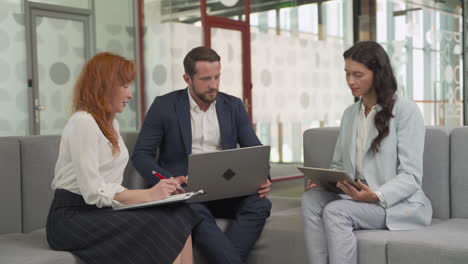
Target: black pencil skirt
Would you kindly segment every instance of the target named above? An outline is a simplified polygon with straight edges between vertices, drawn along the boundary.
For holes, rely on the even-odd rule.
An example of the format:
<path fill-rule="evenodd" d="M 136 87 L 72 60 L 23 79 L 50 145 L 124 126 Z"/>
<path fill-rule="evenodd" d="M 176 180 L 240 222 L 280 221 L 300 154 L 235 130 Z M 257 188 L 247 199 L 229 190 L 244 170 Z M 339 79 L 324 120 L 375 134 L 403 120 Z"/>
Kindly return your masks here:
<path fill-rule="evenodd" d="M 46 229 L 48 242 L 52 249 L 70 252 L 89 264 L 124 263 L 136 263 L 141 264 L 150 263 L 171 264 L 179 254 L 192 230 L 201 220 L 186 204 L 182 203 L 123 211 L 115 211 L 110 208 L 99 208 L 95 206 L 86 204 L 81 196 L 65 190 L 57 189 L 48 215 Z"/>

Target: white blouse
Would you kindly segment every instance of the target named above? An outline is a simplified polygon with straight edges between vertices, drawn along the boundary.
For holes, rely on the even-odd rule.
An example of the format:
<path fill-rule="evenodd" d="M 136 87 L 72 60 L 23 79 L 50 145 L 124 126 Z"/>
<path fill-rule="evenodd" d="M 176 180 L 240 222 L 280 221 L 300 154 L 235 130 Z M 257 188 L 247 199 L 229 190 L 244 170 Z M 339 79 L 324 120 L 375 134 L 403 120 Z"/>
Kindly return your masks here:
<path fill-rule="evenodd" d="M 357 131 L 356 150 L 356 174 L 357 178 L 362 180 L 366 180 L 364 173 L 363 167 L 363 163 L 364 157 L 367 151 L 366 146 L 368 140 L 369 128 L 375 128 L 375 117 L 377 113 L 376 105 L 373 106 L 367 116 L 365 114 L 365 107 L 363 103 L 361 104 L 358 121 Z M 378 191 L 374 191 L 379 199 L 379 204 L 386 208 L 386 202 L 384 197 L 382 193 Z"/>
<path fill-rule="evenodd" d="M 365 176 L 363 173 L 363 160 L 366 153 L 367 149 L 365 149 L 368 138 L 369 129 L 375 126 L 374 122 L 376 113 L 377 113 L 375 104 L 366 117 L 365 112 L 365 107 L 363 103 L 361 103 L 361 106 L 358 121 L 357 131 L 356 152 L 356 174 L 358 179 L 365 180 Z"/>
<path fill-rule="evenodd" d="M 112 154 L 112 146 L 110 142 L 104 135 L 93 117 L 89 113 L 80 111 L 73 114 L 68 121 L 63 131 L 60 144 L 59 154 L 55 169 L 55 175 L 52 185 L 52 189 L 65 189 L 69 191 L 83 196 L 86 203 L 91 205 L 95 205 L 100 208 L 112 206 L 113 203 L 120 203 L 113 199 L 116 193 L 121 192 L 126 189 L 122 186 L 123 174 L 125 168 L 129 157 L 128 151 L 120 135 L 118 142 L 121 151 L 114 157 Z M 114 128 L 118 133 L 119 129 L 118 121 L 114 119 L 113 124 Z"/>

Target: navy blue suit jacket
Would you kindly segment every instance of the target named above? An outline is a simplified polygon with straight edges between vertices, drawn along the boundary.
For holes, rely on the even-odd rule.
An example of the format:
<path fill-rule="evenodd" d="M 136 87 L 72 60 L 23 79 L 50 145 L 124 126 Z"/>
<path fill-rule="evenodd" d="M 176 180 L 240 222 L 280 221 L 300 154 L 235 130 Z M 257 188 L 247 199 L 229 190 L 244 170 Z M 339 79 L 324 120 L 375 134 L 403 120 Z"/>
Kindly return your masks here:
<path fill-rule="evenodd" d="M 168 178 L 175 176 L 187 175 L 188 167 L 188 157 L 191 153 L 192 145 L 191 125 L 190 106 L 187 89 L 181 89 L 155 98 L 147 114 L 139 134 L 138 138 L 132 158 L 132 162 L 134 166 L 147 182 L 153 185 L 159 182 L 159 178 L 151 174 L 153 170 Z M 216 110 L 220 129 L 221 143 L 222 149 L 232 149 L 238 146 L 243 147 L 261 145 L 252 127 L 246 111 L 242 102 L 239 98 L 219 92 L 216 101 Z M 159 150 L 159 159 L 155 159 Z"/>

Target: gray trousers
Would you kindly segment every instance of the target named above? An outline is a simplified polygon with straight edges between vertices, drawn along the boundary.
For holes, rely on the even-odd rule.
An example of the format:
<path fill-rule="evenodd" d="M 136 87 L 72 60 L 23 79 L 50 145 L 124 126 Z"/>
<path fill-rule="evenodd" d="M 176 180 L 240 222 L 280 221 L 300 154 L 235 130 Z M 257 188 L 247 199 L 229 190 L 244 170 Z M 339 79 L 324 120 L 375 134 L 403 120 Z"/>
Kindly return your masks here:
<path fill-rule="evenodd" d="M 378 204 L 357 201 L 353 200 L 347 195 L 340 195 L 328 192 L 319 187 L 316 187 L 304 193 L 302 197 L 302 206 L 305 228 L 305 243 L 308 261 L 309 264 L 357 264 L 357 240 L 352 230 L 363 229 L 386 229 L 385 218 L 386 214 L 384 208 Z"/>

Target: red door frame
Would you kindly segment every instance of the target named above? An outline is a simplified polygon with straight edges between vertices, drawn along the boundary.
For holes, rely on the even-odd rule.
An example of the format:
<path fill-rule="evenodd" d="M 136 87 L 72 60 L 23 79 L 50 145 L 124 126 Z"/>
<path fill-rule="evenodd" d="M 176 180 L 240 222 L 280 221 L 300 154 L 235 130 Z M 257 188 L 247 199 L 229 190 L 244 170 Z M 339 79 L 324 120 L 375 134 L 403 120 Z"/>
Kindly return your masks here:
<path fill-rule="evenodd" d="M 201 21 L 202 23 L 204 35 L 204 45 L 211 47 L 211 28 L 221 28 L 241 31 L 242 37 L 242 58 L 243 88 L 243 101 L 246 106 L 249 117 L 252 123 L 252 87 L 251 66 L 250 31 L 250 0 L 244 0 L 245 14 L 245 21 L 239 21 L 217 16 L 208 16 L 206 12 L 206 0 L 200 0 Z M 137 0 L 137 19 L 138 23 L 137 28 L 139 37 L 138 42 L 139 54 L 138 58 L 139 66 L 140 89 L 140 107 L 141 121 L 143 122 L 146 110 L 145 97 L 144 53 L 144 0 Z"/>
<path fill-rule="evenodd" d="M 201 19 L 204 35 L 204 45 L 211 48 L 211 28 L 221 28 L 240 31 L 242 36 L 242 58 L 243 88 L 243 101 L 246 106 L 249 117 L 252 123 L 252 99 L 251 62 L 250 37 L 250 0 L 244 0 L 245 16 L 245 21 L 234 20 L 223 17 L 207 15 L 206 8 L 207 7 L 206 0 L 200 0 Z"/>
<path fill-rule="evenodd" d="M 146 111 L 145 94 L 145 75 L 144 71 L 145 67 L 144 60 L 144 0 L 137 0 L 137 28 L 138 32 L 137 36 L 139 36 L 137 43 L 138 43 L 138 64 L 137 69 L 140 69 L 137 73 L 140 80 L 139 84 L 140 84 L 139 90 L 140 108 L 140 112 L 141 124 L 143 123 L 145 116 Z"/>

